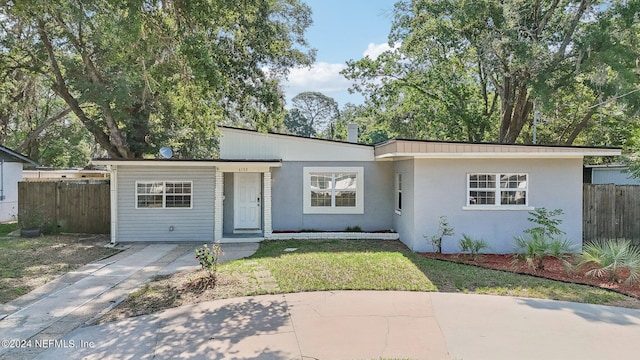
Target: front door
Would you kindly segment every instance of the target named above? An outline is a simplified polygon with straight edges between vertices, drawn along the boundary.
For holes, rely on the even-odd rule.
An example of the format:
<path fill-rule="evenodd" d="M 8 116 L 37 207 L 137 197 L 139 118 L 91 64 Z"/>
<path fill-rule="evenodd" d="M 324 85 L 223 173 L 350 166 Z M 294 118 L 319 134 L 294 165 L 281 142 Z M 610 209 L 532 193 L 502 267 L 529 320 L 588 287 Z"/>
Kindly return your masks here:
<path fill-rule="evenodd" d="M 242 231 L 253 230 L 258 232 L 261 228 L 261 191 L 260 173 L 234 173 L 234 229 Z"/>

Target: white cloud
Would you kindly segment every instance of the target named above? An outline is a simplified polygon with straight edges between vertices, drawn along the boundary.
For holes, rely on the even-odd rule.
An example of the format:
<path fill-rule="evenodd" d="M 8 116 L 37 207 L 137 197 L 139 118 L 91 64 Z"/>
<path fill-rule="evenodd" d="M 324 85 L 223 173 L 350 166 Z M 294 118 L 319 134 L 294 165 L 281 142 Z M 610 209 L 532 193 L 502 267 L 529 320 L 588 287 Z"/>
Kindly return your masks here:
<path fill-rule="evenodd" d="M 299 93 L 308 91 L 315 92 L 320 92 L 328 96 L 333 97 L 341 103 L 345 100 L 341 99 L 351 85 L 349 81 L 343 77 L 339 72 L 347 66 L 344 64 L 335 64 L 324 62 L 319 62 L 312 65 L 311 68 L 295 68 L 291 70 L 288 76 L 288 80 L 284 82 L 285 98 L 289 100 Z"/>
<path fill-rule="evenodd" d="M 377 59 L 378 56 L 384 52 L 390 50 L 395 50 L 399 48 L 400 44 L 396 44 L 395 43 L 393 47 L 390 47 L 388 43 L 374 44 L 376 43 L 369 43 L 366 50 L 363 53 L 363 57 L 368 57 L 372 59 L 373 60 Z"/>

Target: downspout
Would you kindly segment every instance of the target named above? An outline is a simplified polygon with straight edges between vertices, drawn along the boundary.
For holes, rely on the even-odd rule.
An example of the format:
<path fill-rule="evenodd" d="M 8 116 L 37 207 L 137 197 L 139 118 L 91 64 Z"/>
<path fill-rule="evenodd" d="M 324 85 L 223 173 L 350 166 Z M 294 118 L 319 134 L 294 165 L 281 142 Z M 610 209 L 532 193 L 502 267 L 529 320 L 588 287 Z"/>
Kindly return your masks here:
<path fill-rule="evenodd" d="M 118 227 L 118 220 L 117 216 L 118 214 L 117 207 L 118 203 L 117 200 L 118 196 L 117 185 L 117 165 L 109 165 L 110 175 L 110 193 L 111 219 L 110 223 L 111 227 L 110 232 L 111 244 L 116 244 L 118 239 L 117 235 Z"/>
<path fill-rule="evenodd" d="M 4 159 L 0 159 L 0 201 L 4 201 L 5 200 L 4 191 L 4 163 L 5 163 Z"/>

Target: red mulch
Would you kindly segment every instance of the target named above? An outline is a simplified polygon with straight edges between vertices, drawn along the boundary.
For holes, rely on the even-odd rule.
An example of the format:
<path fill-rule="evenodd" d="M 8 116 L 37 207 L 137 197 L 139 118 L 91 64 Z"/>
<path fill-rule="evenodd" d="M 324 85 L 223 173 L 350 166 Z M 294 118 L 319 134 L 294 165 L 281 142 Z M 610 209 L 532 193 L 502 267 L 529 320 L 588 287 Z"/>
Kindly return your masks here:
<path fill-rule="evenodd" d="M 505 255 L 501 254 L 483 254 L 479 255 L 474 259 L 470 254 L 451 254 L 421 253 L 423 257 L 445 260 L 454 262 L 470 264 L 486 268 L 509 271 L 524 274 L 528 274 L 555 280 L 596 286 L 608 289 L 612 289 L 625 294 L 640 298 L 640 283 L 625 284 L 624 282 L 618 283 L 611 282 L 608 276 L 599 278 L 584 275 L 590 268 L 566 270 L 563 264 L 559 259 L 552 257 L 545 257 L 543 270 L 535 269 L 531 269 L 523 259 L 514 264 L 514 255 L 509 254 Z M 624 281 L 628 273 L 623 272 L 618 274 L 618 278 Z"/>

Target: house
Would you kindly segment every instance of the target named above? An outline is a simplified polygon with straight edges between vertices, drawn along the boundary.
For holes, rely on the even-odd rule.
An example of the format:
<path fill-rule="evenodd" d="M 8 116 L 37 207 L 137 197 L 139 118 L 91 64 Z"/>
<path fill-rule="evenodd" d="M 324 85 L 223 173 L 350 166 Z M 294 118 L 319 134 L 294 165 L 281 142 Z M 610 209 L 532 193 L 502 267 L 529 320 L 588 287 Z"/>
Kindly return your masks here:
<path fill-rule="evenodd" d="M 6 222 L 16 220 L 18 212 L 18 182 L 23 179 L 23 164 L 37 165 L 33 160 L 6 147 L 0 145 L 0 222 Z"/>
<path fill-rule="evenodd" d="M 584 183 L 593 184 L 604 184 L 627 185 L 640 185 L 640 179 L 633 176 L 628 170 L 628 166 L 623 164 L 616 164 L 592 165 L 585 165 L 584 170 Z"/>
<path fill-rule="evenodd" d="M 513 252 L 513 237 L 530 227 L 528 212 L 538 207 L 564 210 L 562 227 L 570 240 L 577 244 L 582 242 L 582 163 L 583 156 L 611 156 L 620 154 L 620 149 L 558 146 L 493 144 L 393 139 L 375 146 L 221 127 L 220 159 L 196 160 L 191 159 L 95 160 L 95 165 L 107 165 L 111 171 L 112 217 L 111 237 L 113 242 L 154 241 L 213 241 L 230 242 L 243 240 L 323 237 L 370 238 L 398 237 L 414 251 L 434 251 L 423 235 L 435 235 L 440 215 L 447 217 L 456 234 L 442 245 L 445 252 L 458 252 L 457 241 L 464 233 L 489 242 L 492 252 L 504 253 Z M 396 233 L 314 233 L 308 231 L 339 231 L 356 226 L 367 232 L 393 229 Z"/>

